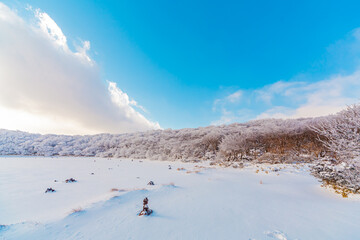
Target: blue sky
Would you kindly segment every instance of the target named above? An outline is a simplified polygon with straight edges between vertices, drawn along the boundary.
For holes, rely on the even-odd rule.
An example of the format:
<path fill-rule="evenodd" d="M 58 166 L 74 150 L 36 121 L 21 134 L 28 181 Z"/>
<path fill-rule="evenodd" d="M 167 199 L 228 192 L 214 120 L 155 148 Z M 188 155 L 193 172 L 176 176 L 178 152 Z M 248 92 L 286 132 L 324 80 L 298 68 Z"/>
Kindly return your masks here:
<path fill-rule="evenodd" d="M 55 21 L 67 38 L 68 45 L 72 49 L 82 41 L 87 40 L 92 44 L 88 55 L 96 62 L 103 82 L 109 81 L 117 83 L 118 87 L 146 110 L 136 109 L 148 119 L 158 122 L 162 128 L 179 128 L 203 126 L 249 120 L 264 117 L 296 117 L 311 116 L 310 110 L 317 116 L 317 108 L 325 109 L 324 114 L 329 113 L 355 101 L 360 89 L 357 84 L 358 56 L 360 48 L 357 29 L 360 25 L 360 16 L 358 12 L 360 2 L 356 1 L 178 1 L 69 1 L 28 0 L 30 1 L 2 1 L 9 7 L 16 10 L 18 15 L 25 18 L 28 13 L 25 8 L 29 5 L 46 13 Z M 339 86 L 343 88 L 340 93 L 326 95 L 326 91 L 319 94 L 323 86 Z M 314 101 L 320 101 L 303 115 L 298 110 Z M 341 85 L 341 77 L 350 77 L 349 85 Z M 334 104 L 328 106 L 323 102 Z"/>

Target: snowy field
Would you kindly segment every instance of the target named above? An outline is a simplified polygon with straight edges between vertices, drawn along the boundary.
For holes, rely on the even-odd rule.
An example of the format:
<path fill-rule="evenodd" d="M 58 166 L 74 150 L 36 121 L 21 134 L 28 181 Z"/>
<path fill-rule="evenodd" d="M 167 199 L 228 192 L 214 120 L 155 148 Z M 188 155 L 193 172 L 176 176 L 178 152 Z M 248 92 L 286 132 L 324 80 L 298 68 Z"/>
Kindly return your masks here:
<path fill-rule="evenodd" d="M 86 158 L 63 157 L 57 158 L 35 157 L 0 157 L 0 239 L 149 239 L 331 239 L 360 239 L 360 197 L 354 196 L 345 199 L 329 190 L 321 187 L 319 182 L 306 171 L 306 166 L 272 165 L 247 166 L 243 169 L 227 169 L 211 167 L 207 164 L 120 159 Z M 149 197 L 149 206 L 154 212 L 149 216 L 136 216 L 142 208 L 142 199 Z M 78 182 L 64 183 L 68 178 L 75 178 Z M 54 188 L 56 192 L 44 193 L 48 187 Z M 154 181 L 154 186 L 146 185 L 150 181 Z"/>

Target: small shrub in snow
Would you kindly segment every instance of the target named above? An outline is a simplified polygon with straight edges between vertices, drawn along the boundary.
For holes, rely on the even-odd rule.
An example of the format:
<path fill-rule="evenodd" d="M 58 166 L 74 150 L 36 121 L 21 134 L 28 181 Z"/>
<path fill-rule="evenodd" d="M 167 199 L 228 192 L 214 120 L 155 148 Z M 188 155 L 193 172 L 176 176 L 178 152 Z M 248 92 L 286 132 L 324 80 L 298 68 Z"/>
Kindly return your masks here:
<path fill-rule="evenodd" d="M 153 181 L 149 181 L 147 185 L 155 185 Z"/>
<path fill-rule="evenodd" d="M 71 179 L 66 179 L 65 182 L 68 183 L 77 182 L 77 180 L 73 178 L 69 178 Z"/>
<path fill-rule="evenodd" d="M 57 191 L 52 188 L 47 188 L 45 192 L 46 193 L 53 192 Z"/>
<path fill-rule="evenodd" d="M 77 207 L 79 208 L 72 209 L 71 213 L 76 213 L 85 211 L 80 207 Z"/>
<path fill-rule="evenodd" d="M 146 197 L 143 201 L 143 208 L 141 212 L 140 211 L 139 216 L 148 215 L 149 215 L 153 212 L 148 206 L 148 198 Z"/>

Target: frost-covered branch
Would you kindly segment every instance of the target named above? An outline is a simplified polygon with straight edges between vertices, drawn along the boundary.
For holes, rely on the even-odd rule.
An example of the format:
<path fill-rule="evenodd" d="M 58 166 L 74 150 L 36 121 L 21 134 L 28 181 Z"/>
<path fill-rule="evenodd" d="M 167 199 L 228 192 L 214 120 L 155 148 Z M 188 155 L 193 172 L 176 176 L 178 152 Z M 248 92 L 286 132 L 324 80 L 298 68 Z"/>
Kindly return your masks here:
<path fill-rule="evenodd" d="M 360 157 L 360 105 L 358 104 L 356 105 L 348 106 L 346 109 L 333 116 L 325 118 L 312 127 L 313 130 L 319 134 L 319 139 L 329 151 L 336 153 L 336 158 L 340 161 L 350 162 L 359 157 Z"/>

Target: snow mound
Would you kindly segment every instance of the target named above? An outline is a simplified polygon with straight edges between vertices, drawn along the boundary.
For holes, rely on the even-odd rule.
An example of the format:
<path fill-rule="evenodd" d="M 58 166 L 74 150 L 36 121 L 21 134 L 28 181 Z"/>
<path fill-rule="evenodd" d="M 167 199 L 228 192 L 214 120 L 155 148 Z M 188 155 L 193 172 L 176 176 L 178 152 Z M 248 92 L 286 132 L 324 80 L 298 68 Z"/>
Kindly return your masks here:
<path fill-rule="evenodd" d="M 288 239 L 284 233 L 278 230 L 274 231 L 268 231 L 264 233 L 269 237 L 274 238 L 272 239 L 283 240 L 288 240 Z"/>

